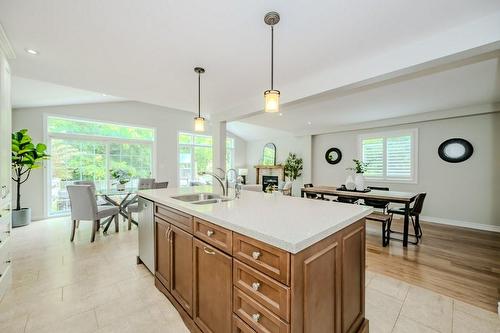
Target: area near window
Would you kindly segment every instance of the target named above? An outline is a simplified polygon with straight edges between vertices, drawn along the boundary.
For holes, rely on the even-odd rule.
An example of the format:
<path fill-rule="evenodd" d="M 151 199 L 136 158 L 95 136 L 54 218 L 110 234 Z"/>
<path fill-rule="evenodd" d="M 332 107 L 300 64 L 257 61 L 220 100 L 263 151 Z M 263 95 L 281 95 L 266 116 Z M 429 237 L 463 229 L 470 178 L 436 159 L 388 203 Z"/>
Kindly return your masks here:
<path fill-rule="evenodd" d="M 213 143 L 212 136 L 196 134 L 184 132 L 180 132 L 178 136 L 179 154 L 178 162 L 179 166 L 179 187 L 211 183 L 212 179 L 208 176 L 200 176 L 200 172 L 209 172 L 213 171 Z M 234 168 L 235 150 L 235 144 L 234 139 L 228 137 L 226 140 L 226 170 Z"/>
<path fill-rule="evenodd" d="M 58 215 L 68 213 L 70 209 L 66 186 L 80 180 L 89 180 L 95 183 L 97 192 L 109 192 L 115 185 L 110 175 L 110 170 L 117 169 L 128 171 L 132 177 L 127 187 L 136 188 L 138 179 L 152 177 L 154 173 L 154 149 L 155 133 L 154 129 L 68 118 L 47 116 L 47 134 L 51 157 L 48 170 L 48 215 Z"/>
<path fill-rule="evenodd" d="M 362 161 L 368 164 L 365 176 L 368 180 L 379 181 L 404 182 L 417 183 L 418 151 L 417 147 L 418 141 L 418 133 L 417 129 L 410 129 L 406 130 L 366 134 L 359 136 L 359 150 Z"/>

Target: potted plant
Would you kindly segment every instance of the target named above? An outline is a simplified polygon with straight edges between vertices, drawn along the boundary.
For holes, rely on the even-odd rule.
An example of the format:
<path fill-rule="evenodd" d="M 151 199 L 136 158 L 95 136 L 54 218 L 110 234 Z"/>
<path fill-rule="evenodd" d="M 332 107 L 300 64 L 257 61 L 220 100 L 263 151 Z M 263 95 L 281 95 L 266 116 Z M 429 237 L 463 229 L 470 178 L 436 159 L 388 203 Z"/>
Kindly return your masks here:
<path fill-rule="evenodd" d="M 129 182 L 131 177 L 131 173 L 129 171 L 122 169 L 111 169 L 110 172 L 111 177 L 116 181 L 117 189 L 117 190 L 121 191 L 125 190 L 125 184 Z"/>
<path fill-rule="evenodd" d="M 12 227 L 18 227 L 28 225 L 31 221 L 31 208 L 21 208 L 21 185 L 25 183 L 29 178 L 32 170 L 40 167 L 42 161 L 48 159 L 49 156 L 46 152 L 47 147 L 44 143 L 33 144 L 32 139 L 28 134 L 28 129 L 23 129 L 12 134 L 11 146 L 12 152 L 12 162 L 11 162 L 13 173 L 12 179 L 16 184 L 16 207 L 12 211 Z"/>
<path fill-rule="evenodd" d="M 289 153 L 288 157 L 285 162 L 284 169 L 285 176 L 293 183 L 299 176 L 300 178 L 303 168 L 303 160 L 302 158 L 298 158 L 296 154 L 294 153 Z M 292 192 L 291 188 L 290 190 L 290 194 Z"/>
<path fill-rule="evenodd" d="M 347 169 L 350 170 L 355 171 L 355 177 L 354 179 L 355 189 L 359 191 L 363 191 L 365 188 L 365 183 L 364 172 L 366 172 L 369 163 L 366 163 L 362 161 L 357 159 L 353 159 L 354 165 L 355 166 Z M 346 182 L 346 187 L 347 185 L 347 180 Z"/>

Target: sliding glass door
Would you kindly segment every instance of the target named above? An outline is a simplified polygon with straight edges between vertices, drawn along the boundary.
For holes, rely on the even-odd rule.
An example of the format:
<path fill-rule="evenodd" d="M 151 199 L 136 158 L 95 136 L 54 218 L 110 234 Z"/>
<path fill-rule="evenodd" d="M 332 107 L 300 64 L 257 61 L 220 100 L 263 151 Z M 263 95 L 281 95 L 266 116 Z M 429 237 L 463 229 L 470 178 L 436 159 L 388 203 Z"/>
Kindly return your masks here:
<path fill-rule="evenodd" d="M 130 181 L 125 185 L 129 188 L 137 188 L 138 178 L 149 178 L 153 176 L 154 167 L 154 130 L 150 129 L 130 127 L 112 124 L 89 122 L 88 121 L 48 117 L 48 139 L 50 154 L 49 166 L 47 174 L 48 186 L 48 214 L 52 216 L 66 214 L 71 210 L 66 186 L 80 180 L 94 181 L 97 192 L 108 192 L 116 185 L 110 174 L 110 170 L 122 170 L 130 174 Z"/>

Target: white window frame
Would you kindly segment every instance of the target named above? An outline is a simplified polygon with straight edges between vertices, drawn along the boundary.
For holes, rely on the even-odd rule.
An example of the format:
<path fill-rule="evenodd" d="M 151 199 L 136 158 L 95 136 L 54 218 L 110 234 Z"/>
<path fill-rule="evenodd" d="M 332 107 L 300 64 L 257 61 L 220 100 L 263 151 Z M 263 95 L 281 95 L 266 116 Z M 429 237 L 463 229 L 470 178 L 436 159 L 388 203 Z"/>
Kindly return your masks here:
<path fill-rule="evenodd" d="M 188 131 L 178 131 L 176 141 L 177 139 L 177 166 L 176 164 L 178 178 L 177 182 L 179 187 L 186 187 L 185 185 L 181 185 L 181 181 L 180 162 L 180 147 L 190 147 L 191 151 L 191 169 L 193 168 L 194 162 L 194 147 L 208 147 L 212 148 L 212 153 L 214 148 L 213 142 L 213 136 L 208 134 L 203 134 L 195 133 Z M 201 136 L 210 137 L 212 140 L 211 146 L 208 145 L 194 144 L 194 136 Z M 193 143 L 189 144 L 180 143 L 179 138 L 181 134 L 184 134 L 193 136 Z M 213 163 L 213 153 L 212 155 L 212 165 Z"/>
<path fill-rule="evenodd" d="M 152 177 L 156 179 L 157 159 L 157 154 L 156 150 L 157 142 L 157 131 L 155 127 L 141 126 L 119 122 L 114 122 L 103 120 L 98 120 L 80 117 L 62 115 L 58 114 L 44 113 L 44 121 L 43 125 L 44 129 L 44 142 L 46 142 L 48 154 L 50 155 L 52 147 L 51 146 L 51 138 L 59 139 L 95 141 L 106 145 L 106 155 L 108 155 L 109 144 L 114 143 L 146 144 L 152 146 Z M 80 134 L 56 133 L 49 133 L 48 128 L 48 119 L 52 117 L 56 118 L 80 121 L 84 121 L 117 125 L 137 128 L 137 127 L 150 129 L 153 130 L 153 140 L 131 139 L 125 139 L 94 135 Z M 48 217 L 65 216 L 70 214 L 68 212 L 56 214 L 50 214 L 50 210 L 51 186 L 49 186 L 49 181 L 52 173 L 50 160 L 47 160 L 44 175 L 44 216 Z M 107 174 L 106 182 L 109 184 L 109 174 Z"/>
<path fill-rule="evenodd" d="M 235 168 L 236 148 L 236 140 L 234 137 L 230 136 L 226 136 L 226 147 L 225 145 L 226 151 L 225 161 L 226 160 L 225 166 L 227 166 L 227 158 L 229 152 L 232 156 L 232 165 L 229 166 L 229 169 L 233 168 L 233 169 Z M 227 143 L 228 138 L 230 140 L 232 140 L 233 144 L 234 145 L 230 148 L 228 148 Z"/>
<path fill-rule="evenodd" d="M 361 161 L 363 157 L 363 148 L 362 144 L 363 140 L 373 138 L 383 138 L 383 171 L 384 175 L 381 177 L 366 177 L 366 181 L 385 183 L 394 183 L 417 184 L 418 182 L 418 128 L 410 128 L 408 129 L 394 130 L 390 131 L 372 132 L 358 135 L 358 157 Z M 412 142 L 412 155 L 411 172 L 412 174 L 410 179 L 403 179 L 391 177 L 387 177 L 387 160 L 386 156 L 387 142 L 387 137 L 393 137 L 404 136 L 410 134 Z"/>

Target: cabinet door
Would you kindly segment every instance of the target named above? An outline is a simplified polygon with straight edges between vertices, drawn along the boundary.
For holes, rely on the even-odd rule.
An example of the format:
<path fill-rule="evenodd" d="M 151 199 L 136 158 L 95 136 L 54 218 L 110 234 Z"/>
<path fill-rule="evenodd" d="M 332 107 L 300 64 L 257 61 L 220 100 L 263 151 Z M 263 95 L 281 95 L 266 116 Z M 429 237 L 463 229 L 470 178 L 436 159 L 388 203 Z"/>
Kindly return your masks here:
<path fill-rule="evenodd" d="M 193 237 L 188 233 L 172 225 L 170 234 L 171 246 L 171 293 L 188 314 L 192 317 L 193 280 L 193 259 L 192 255 L 193 245 Z"/>
<path fill-rule="evenodd" d="M 156 227 L 156 231 L 155 235 L 156 239 L 156 255 L 155 272 L 155 276 L 157 277 L 167 290 L 170 290 L 171 258 L 171 246 L 169 238 L 171 229 L 169 224 L 158 219 L 157 218 L 155 223 Z"/>
<path fill-rule="evenodd" d="M 8 63 L 4 57 L 0 54 L 0 204 L 6 203 L 10 202 L 11 176 L 11 168 L 10 164 L 11 154 L 11 98 L 10 69 Z"/>
<path fill-rule="evenodd" d="M 220 251 L 204 242 L 195 239 L 193 248 L 194 252 L 194 309 L 193 319 L 204 333 L 231 333 L 232 304 L 232 258 Z"/>

